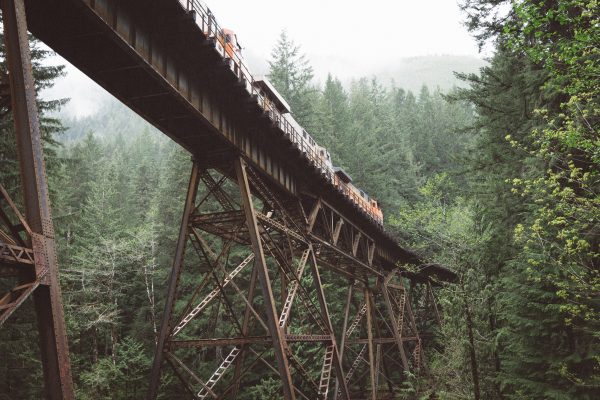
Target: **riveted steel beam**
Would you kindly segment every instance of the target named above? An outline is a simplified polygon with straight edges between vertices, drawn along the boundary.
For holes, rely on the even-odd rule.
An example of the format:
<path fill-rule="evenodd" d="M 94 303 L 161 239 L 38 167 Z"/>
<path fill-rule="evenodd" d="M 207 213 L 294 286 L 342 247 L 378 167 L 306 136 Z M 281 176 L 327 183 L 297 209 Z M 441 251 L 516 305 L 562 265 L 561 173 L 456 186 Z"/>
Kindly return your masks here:
<path fill-rule="evenodd" d="M 34 81 L 31 62 L 24 0 L 3 0 L 1 4 L 4 27 L 4 36 L 10 85 L 11 106 L 15 128 L 23 194 L 27 223 L 34 238 L 32 245 L 35 261 L 35 274 L 23 278 L 32 288 L 40 336 L 40 345 L 44 375 L 44 389 L 46 397 L 53 399 L 74 399 L 65 322 L 58 276 L 58 268 L 48 187 L 45 169 Z"/>

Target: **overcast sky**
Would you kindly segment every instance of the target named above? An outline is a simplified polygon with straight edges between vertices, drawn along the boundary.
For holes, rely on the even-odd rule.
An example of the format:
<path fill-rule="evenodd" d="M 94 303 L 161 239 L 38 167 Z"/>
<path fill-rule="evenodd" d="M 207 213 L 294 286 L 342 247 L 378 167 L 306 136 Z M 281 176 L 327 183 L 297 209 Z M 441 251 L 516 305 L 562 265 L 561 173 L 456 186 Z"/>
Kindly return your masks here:
<path fill-rule="evenodd" d="M 258 74 L 264 74 L 267 61 L 281 31 L 285 29 L 292 40 L 299 44 L 314 68 L 318 80 L 322 80 L 329 72 L 343 79 L 368 75 L 387 69 L 396 61 L 402 58 L 426 55 L 465 55 L 480 56 L 476 44 L 462 24 L 463 19 L 456 0 L 372 0 L 368 1 L 346 0 L 206 0 L 207 4 L 221 25 L 235 31 L 249 61 L 250 67 Z M 44 96 L 72 97 L 67 113 L 78 115 L 83 115 L 93 112 L 98 99 L 104 97 L 102 89 L 96 87 L 83 75 L 70 66 L 67 70 L 68 75 Z M 53 58 L 51 63 L 65 63 L 59 58 Z"/>
<path fill-rule="evenodd" d="M 281 31 L 285 29 L 293 40 L 299 43 L 319 74 L 330 71 L 339 76 L 356 76 L 404 57 L 438 54 L 477 55 L 477 46 L 462 24 L 462 17 L 456 0 L 372 0 L 368 1 L 348 0 L 253 0 L 220 0 L 207 3 L 223 26 L 235 30 L 243 47 L 247 48 L 250 52 L 263 58 L 268 58 Z"/>

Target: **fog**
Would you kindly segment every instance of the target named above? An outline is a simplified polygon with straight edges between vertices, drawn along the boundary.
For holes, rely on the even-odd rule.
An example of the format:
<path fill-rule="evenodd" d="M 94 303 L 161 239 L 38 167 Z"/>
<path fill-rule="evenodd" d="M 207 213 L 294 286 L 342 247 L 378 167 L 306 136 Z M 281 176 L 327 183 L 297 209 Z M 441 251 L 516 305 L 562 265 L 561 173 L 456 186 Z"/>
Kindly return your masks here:
<path fill-rule="evenodd" d="M 390 70 L 403 58 L 428 55 L 460 55 L 479 56 L 477 45 L 462 24 L 462 15 L 455 0 L 374 0 L 367 2 L 352 0 L 306 0 L 300 1 L 278 0 L 207 0 L 207 4 L 221 25 L 236 31 L 249 65 L 256 74 L 265 74 L 267 67 L 267 61 L 281 31 L 285 29 L 290 38 L 300 45 L 314 69 L 316 80 L 321 82 L 329 72 L 345 81 L 353 77 L 367 76 Z M 101 100 L 109 95 L 73 67 L 67 65 L 67 74 L 53 88 L 42 93 L 44 97 L 71 97 L 71 101 L 64 111 L 69 114 L 79 116 L 93 113 Z M 61 57 L 54 57 L 47 62 L 54 64 L 67 64 Z"/>
<path fill-rule="evenodd" d="M 435 54 L 478 55 L 477 46 L 461 22 L 462 17 L 456 0 L 372 0 L 367 2 L 352 0 L 306 0 L 302 1 L 276 0 L 249 1 L 245 0 L 215 1 L 209 6 L 222 25 L 236 31 L 243 46 L 256 56 L 267 60 L 281 30 L 286 30 L 291 38 L 301 45 L 319 76 L 331 72 L 342 78 L 361 75 L 381 68 L 401 58 Z"/>

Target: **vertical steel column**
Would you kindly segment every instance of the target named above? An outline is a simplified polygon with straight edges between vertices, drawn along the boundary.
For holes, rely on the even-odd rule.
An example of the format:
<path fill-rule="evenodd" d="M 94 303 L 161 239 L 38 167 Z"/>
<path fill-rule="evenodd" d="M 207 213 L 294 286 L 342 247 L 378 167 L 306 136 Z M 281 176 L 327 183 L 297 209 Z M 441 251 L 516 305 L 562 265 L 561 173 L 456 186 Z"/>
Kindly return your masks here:
<path fill-rule="evenodd" d="M 245 161 L 239 156 L 235 161 L 235 168 L 242 200 L 246 223 L 256 259 L 256 263 L 259 280 L 263 293 L 267 318 L 267 322 L 271 337 L 283 388 L 284 396 L 286 400 L 291 400 L 295 399 L 295 395 L 288 361 L 286 353 L 286 345 L 283 333 L 278 324 L 278 315 L 276 309 L 267 266 L 265 258 L 258 228 L 257 219 L 254 208 L 246 170 Z"/>
<path fill-rule="evenodd" d="M 428 296 L 430 300 L 434 310 L 434 314 L 436 318 L 436 321 L 441 328 L 442 324 L 442 321 L 437 304 L 431 283 L 431 279 L 427 281 L 427 286 L 426 290 L 427 290 L 429 296 Z"/>
<path fill-rule="evenodd" d="M 349 394 L 343 371 L 342 361 L 336 341 L 326 301 L 324 294 L 316 257 L 314 250 L 311 244 L 311 269 L 319 303 L 322 312 L 322 316 L 326 323 L 332 338 L 334 349 L 333 359 L 334 363 L 333 366 L 336 373 L 336 378 L 339 383 L 338 388 L 341 392 L 343 399 L 350 399 Z"/>
<path fill-rule="evenodd" d="M 17 141 L 17 152 L 19 157 L 22 187 L 27 221 L 32 231 L 32 246 L 36 257 L 35 279 L 40 279 L 41 283 L 34 293 L 34 302 L 37 316 L 45 384 L 45 397 L 52 399 L 73 399 L 74 397 L 61 293 L 58 276 L 58 268 L 48 189 L 44 161 L 34 82 L 30 54 L 24 0 L 2 0 L 4 32 L 11 92 L 11 101 Z"/>
<path fill-rule="evenodd" d="M 397 321 L 395 316 L 390 297 L 388 291 L 387 285 L 387 281 L 388 280 L 384 281 L 381 289 L 384 300 L 389 318 L 392 324 L 392 333 L 396 342 L 401 358 L 403 366 L 406 372 L 410 370 L 409 367 L 408 359 L 406 355 L 400 331 L 403 327 L 398 327 Z"/>
<path fill-rule="evenodd" d="M 344 316 L 341 339 L 340 340 L 339 357 L 343 365 L 343 358 L 345 349 L 346 341 L 346 331 L 348 327 L 349 314 L 352 297 L 353 287 L 354 283 L 354 279 L 350 278 L 348 281 L 349 284 L 347 292 L 347 298 L 344 311 Z M 336 376 L 334 396 L 334 400 L 338 398 L 340 380 Z"/>
<path fill-rule="evenodd" d="M 366 307 L 367 326 L 367 330 L 369 361 L 369 368 L 371 388 L 371 400 L 376 400 L 377 392 L 376 379 L 373 338 L 373 330 L 372 299 L 371 292 L 369 288 L 365 287 L 364 291 L 364 295 Z"/>
<path fill-rule="evenodd" d="M 255 293 L 258 271 L 258 267 L 256 259 L 255 260 L 252 273 L 249 284 L 248 295 L 248 303 L 245 310 L 242 326 L 242 336 L 246 337 L 248 335 L 250 318 L 252 313 L 252 307 Z M 232 394 L 232 398 L 236 399 L 240 388 L 240 379 L 246 351 L 249 346 L 242 346 L 242 352 L 236 361 L 234 376 L 234 386 Z"/>
<path fill-rule="evenodd" d="M 193 211 L 199 182 L 199 167 L 195 161 L 193 165 L 188 188 L 176 250 L 169 279 L 168 291 L 165 306 L 165 310 L 162 317 L 161 326 L 152 368 L 147 399 L 152 400 L 156 399 L 160 383 L 162 365 L 164 358 L 165 345 L 170 335 L 171 330 L 170 325 L 176 291 L 182 267 L 185 251 L 185 247 L 187 240 L 189 219 L 190 215 Z"/>

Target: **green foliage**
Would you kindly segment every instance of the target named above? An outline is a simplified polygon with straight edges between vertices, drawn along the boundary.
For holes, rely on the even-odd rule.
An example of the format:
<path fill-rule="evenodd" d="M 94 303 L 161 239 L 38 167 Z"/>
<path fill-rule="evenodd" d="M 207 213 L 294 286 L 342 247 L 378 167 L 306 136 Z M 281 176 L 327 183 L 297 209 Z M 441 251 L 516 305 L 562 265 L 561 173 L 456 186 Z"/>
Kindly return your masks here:
<path fill-rule="evenodd" d="M 300 47 L 288 38 L 286 31 L 282 31 L 275 47 L 272 52 L 269 64 L 270 70 L 268 76 L 270 80 L 280 93 L 290 105 L 292 112 L 296 119 L 308 129 L 315 127 L 312 123 L 314 116 L 313 101 L 316 90 L 312 87 L 311 82 L 313 78 L 313 70 L 305 56 L 301 51 Z"/>
<path fill-rule="evenodd" d="M 125 338 L 115 346 L 115 357 L 103 357 L 88 371 L 81 374 L 81 380 L 83 389 L 78 392 L 78 398 L 85 399 L 137 399 L 144 396 L 149 365 L 151 361 L 145 353 L 143 344 L 131 338 Z"/>
<path fill-rule="evenodd" d="M 0 180 L 10 194 L 16 199 L 20 199 L 19 172 L 15 140 L 14 123 L 7 103 L 0 108 Z M 47 168 L 51 173 L 56 166 L 56 136 L 64 131 L 63 126 L 58 119 L 51 117 L 51 113 L 57 110 L 66 103 L 66 99 L 59 99 L 55 100 L 38 100 L 37 104 L 40 114 L 40 127 L 44 148 Z M 42 61 L 50 55 L 48 51 L 41 49 L 37 40 L 30 39 L 31 57 L 36 93 L 52 86 L 57 78 L 63 75 L 64 67 L 43 65 Z M 7 71 L 6 57 L 0 57 L 0 74 L 6 75 Z M 0 56 L 5 54 L 4 36 L 0 32 Z"/>
<path fill-rule="evenodd" d="M 481 253 L 494 262 L 484 272 L 492 272 L 494 299 L 491 309 L 494 321 L 489 330 L 496 333 L 498 348 L 493 377 L 503 397 L 542 399 L 594 398 L 600 379 L 598 332 L 598 246 L 596 222 L 598 218 L 598 120 L 599 82 L 598 45 L 600 39 L 596 1 L 513 1 L 464 1 L 470 26 L 482 42 L 493 37 L 498 50 L 490 65 L 480 76 L 465 77 L 472 82 L 471 90 L 460 92 L 461 98 L 467 98 L 478 106 L 480 144 L 474 166 L 485 163 L 484 181 L 477 185 L 492 194 L 491 202 L 479 209 L 483 216 L 495 223 L 489 243 Z"/>
<path fill-rule="evenodd" d="M 283 399 L 281 392 L 281 383 L 273 378 L 265 378 L 260 381 L 260 384 L 251 387 L 247 390 L 243 391 L 244 393 L 240 396 L 241 400 L 278 400 Z"/>

